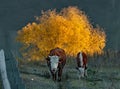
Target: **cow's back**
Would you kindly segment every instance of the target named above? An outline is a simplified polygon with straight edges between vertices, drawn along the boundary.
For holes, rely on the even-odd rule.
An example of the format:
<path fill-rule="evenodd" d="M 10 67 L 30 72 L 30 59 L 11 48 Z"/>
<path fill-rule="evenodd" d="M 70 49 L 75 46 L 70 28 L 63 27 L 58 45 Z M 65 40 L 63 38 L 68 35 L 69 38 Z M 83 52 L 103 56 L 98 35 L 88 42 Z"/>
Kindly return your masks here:
<path fill-rule="evenodd" d="M 87 56 L 84 52 L 82 52 L 83 62 L 83 66 L 85 66 L 87 62 L 88 61 Z M 81 66 L 80 63 L 80 57 L 79 59 L 80 51 L 77 55 L 77 59 L 76 57 L 78 67 Z"/>
<path fill-rule="evenodd" d="M 66 55 L 64 50 L 60 48 L 57 47 L 57 48 L 50 50 L 50 54 L 48 55 L 52 56 L 56 55 L 60 57 L 60 61 L 66 61 Z"/>

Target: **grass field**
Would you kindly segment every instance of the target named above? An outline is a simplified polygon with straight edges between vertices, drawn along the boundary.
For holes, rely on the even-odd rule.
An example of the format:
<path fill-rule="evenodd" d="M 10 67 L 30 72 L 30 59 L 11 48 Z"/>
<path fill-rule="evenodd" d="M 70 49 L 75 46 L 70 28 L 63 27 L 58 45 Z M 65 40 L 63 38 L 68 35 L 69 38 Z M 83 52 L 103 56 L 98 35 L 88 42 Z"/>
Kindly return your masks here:
<path fill-rule="evenodd" d="M 21 75 L 26 85 L 26 88 L 29 89 L 120 89 L 120 73 L 119 69 L 114 68 L 110 69 L 112 68 L 106 68 L 102 70 L 101 70 L 98 72 L 91 70 L 88 71 L 89 75 L 88 78 L 80 79 L 77 78 L 77 71 L 75 70 L 70 71 L 71 69 L 65 72 L 65 70 L 62 77 L 62 82 L 56 82 L 52 81 L 52 80 L 47 74 L 46 76 L 47 71 L 45 71 L 37 70 L 36 74 L 35 72 L 31 74 L 31 73 L 27 71 L 26 73 L 21 73 Z"/>
<path fill-rule="evenodd" d="M 26 89 L 120 89 L 120 70 L 119 63 L 115 60 L 119 60 L 116 58 L 115 57 L 114 62 L 112 58 L 110 59 L 106 59 L 106 57 L 96 57 L 98 58 L 90 59 L 88 66 L 89 66 L 88 71 L 88 77 L 86 78 L 78 79 L 77 72 L 76 68 L 75 70 L 76 65 L 75 61 L 71 59 L 68 60 L 67 63 L 64 68 L 63 72 L 62 81 L 60 82 L 55 82 L 51 79 L 49 71 L 47 66 L 45 62 L 39 63 L 28 63 L 20 66 L 21 77 L 22 77 L 24 82 L 26 86 Z"/>

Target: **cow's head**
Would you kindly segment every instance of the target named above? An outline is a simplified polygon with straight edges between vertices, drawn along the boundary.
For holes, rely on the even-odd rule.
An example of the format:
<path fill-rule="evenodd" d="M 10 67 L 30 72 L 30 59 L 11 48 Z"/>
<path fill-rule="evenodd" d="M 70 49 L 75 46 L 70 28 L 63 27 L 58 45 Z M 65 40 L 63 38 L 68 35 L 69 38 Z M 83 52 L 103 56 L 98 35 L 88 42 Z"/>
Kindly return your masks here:
<path fill-rule="evenodd" d="M 50 61 L 49 59 L 50 63 L 50 68 L 53 73 L 56 73 L 58 68 L 59 60 L 59 56 L 49 56 Z"/>

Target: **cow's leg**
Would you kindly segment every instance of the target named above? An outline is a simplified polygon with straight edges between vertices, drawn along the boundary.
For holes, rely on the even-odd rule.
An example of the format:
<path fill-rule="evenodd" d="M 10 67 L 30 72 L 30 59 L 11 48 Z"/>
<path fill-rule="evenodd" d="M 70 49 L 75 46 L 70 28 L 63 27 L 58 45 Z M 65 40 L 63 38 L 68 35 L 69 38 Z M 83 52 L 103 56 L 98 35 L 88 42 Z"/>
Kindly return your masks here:
<path fill-rule="evenodd" d="M 62 72 L 62 68 L 59 68 L 58 73 L 58 81 L 61 81 Z"/>
<path fill-rule="evenodd" d="M 54 75 L 54 81 L 56 81 L 56 72 Z"/>
<path fill-rule="evenodd" d="M 87 66 L 85 66 L 84 75 L 86 78 L 87 76 Z"/>
<path fill-rule="evenodd" d="M 79 70 L 78 71 L 78 78 L 80 79 L 81 78 L 81 74 Z"/>
<path fill-rule="evenodd" d="M 54 74 L 52 74 L 53 80 L 56 81 L 56 73 Z"/>
<path fill-rule="evenodd" d="M 53 73 L 51 70 L 52 78 L 55 82 L 56 80 L 56 73 Z"/>
<path fill-rule="evenodd" d="M 87 69 L 85 69 L 84 74 L 85 77 L 89 76 L 87 74 Z"/>
<path fill-rule="evenodd" d="M 84 68 L 80 67 L 79 70 L 79 79 L 82 77 L 84 77 Z"/>
<path fill-rule="evenodd" d="M 84 77 L 85 69 L 84 71 L 84 67 L 81 72 L 81 77 Z"/>

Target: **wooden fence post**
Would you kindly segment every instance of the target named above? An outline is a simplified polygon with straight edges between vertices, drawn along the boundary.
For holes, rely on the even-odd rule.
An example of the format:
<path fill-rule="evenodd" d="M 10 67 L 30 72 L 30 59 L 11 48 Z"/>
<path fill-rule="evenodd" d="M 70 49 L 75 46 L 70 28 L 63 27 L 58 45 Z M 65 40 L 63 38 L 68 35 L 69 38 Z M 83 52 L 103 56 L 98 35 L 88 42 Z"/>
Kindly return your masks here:
<path fill-rule="evenodd" d="M 3 83 L 4 89 L 11 89 L 9 81 L 7 75 L 6 68 L 5 59 L 4 50 L 2 48 L 0 51 L 0 71 Z"/>

